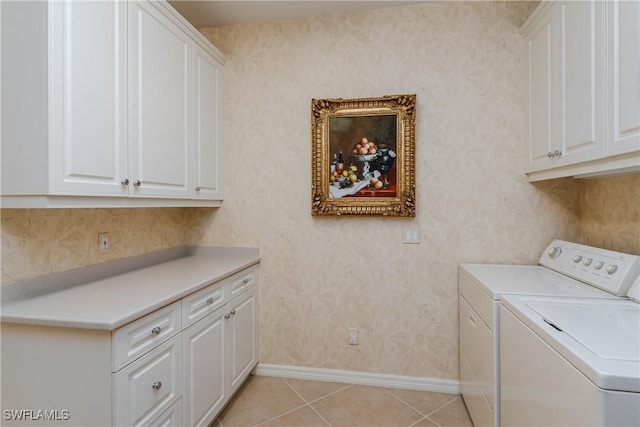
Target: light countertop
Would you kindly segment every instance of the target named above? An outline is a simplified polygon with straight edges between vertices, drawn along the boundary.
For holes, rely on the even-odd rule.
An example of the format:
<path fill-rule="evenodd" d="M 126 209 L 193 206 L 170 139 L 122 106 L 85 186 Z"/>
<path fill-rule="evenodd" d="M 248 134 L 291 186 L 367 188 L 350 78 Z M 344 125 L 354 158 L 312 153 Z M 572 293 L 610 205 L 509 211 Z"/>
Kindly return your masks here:
<path fill-rule="evenodd" d="M 3 302 L 0 312 L 1 322 L 106 330 L 114 330 L 126 324 L 190 294 L 260 262 L 258 250 L 253 248 L 201 248 L 191 249 L 177 258 L 111 276 L 89 281 L 78 285 L 15 301 Z"/>

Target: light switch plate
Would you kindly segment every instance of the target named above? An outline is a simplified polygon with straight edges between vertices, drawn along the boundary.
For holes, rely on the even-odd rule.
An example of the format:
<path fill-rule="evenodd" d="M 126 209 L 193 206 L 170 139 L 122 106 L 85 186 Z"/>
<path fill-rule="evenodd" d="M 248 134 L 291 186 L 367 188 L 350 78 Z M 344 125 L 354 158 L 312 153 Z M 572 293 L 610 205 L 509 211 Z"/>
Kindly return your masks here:
<path fill-rule="evenodd" d="M 420 242 L 420 232 L 418 228 L 405 228 L 404 231 L 404 236 L 403 243 L 406 244 L 419 244 Z"/>

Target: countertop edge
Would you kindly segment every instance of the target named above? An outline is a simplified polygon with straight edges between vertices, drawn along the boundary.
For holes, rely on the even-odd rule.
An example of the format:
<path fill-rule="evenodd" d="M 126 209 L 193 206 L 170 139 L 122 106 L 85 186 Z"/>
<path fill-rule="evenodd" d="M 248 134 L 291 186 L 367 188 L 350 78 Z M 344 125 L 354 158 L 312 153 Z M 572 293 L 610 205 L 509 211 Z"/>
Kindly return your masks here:
<path fill-rule="evenodd" d="M 61 276 L 55 277 L 47 292 L 41 292 L 47 276 L 40 277 L 33 281 L 16 282 L 13 287 L 21 283 L 27 286 L 21 297 L 3 301 L 0 313 L 0 322 L 5 323 L 41 326 L 112 331 L 196 292 L 214 283 L 222 281 L 237 273 L 260 263 L 259 250 L 255 248 L 189 246 L 177 248 L 157 254 L 149 258 L 144 256 L 121 260 L 125 262 L 117 268 L 109 275 L 104 274 L 104 266 L 100 265 L 96 271 L 91 266 L 81 269 L 72 270 Z M 112 280 L 117 276 L 156 266 L 196 255 L 216 258 L 224 258 L 225 267 L 205 278 L 178 286 L 172 291 L 158 297 L 150 303 L 144 304 L 134 310 L 121 313 L 108 320 L 104 319 L 92 321 L 86 318 L 74 319 L 72 315 L 66 316 L 51 316 L 35 314 L 27 310 L 22 314 L 20 309 L 12 310 L 12 306 L 26 304 L 33 299 L 53 295 L 60 291 L 73 292 L 73 288 L 80 288 L 84 285 L 91 285 L 93 281 Z M 62 285 L 61 277 L 70 281 L 73 285 Z M 34 295 L 34 290 L 28 286 L 32 283 L 39 293 Z M 228 270 L 225 264 L 230 264 Z M 138 264 L 138 268 L 131 267 Z M 79 284 L 78 277 L 82 279 Z M 98 273 L 92 276 L 92 272 Z"/>

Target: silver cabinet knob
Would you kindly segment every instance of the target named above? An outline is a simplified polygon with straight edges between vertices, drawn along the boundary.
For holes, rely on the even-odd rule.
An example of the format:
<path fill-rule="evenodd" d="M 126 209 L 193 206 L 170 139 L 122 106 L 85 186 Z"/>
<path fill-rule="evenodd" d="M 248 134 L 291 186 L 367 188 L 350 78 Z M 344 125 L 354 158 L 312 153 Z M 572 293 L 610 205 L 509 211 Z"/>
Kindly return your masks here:
<path fill-rule="evenodd" d="M 249 283 L 249 278 L 245 278 L 243 281 L 243 285 L 244 283 L 245 285 Z"/>
<path fill-rule="evenodd" d="M 214 300 L 214 299 L 215 298 L 212 297 L 208 298 L 206 302 L 210 305 L 213 304 Z"/>
<path fill-rule="evenodd" d="M 554 153 L 554 158 L 558 158 L 562 156 L 562 152 L 560 150 L 556 150 Z"/>
<path fill-rule="evenodd" d="M 607 266 L 606 271 L 609 274 L 613 274 L 618 270 L 618 266 L 614 264 L 612 264 Z"/>
<path fill-rule="evenodd" d="M 140 187 L 142 183 L 141 182 L 140 180 L 137 180 L 132 184 L 136 187 Z"/>
<path fill-rule="evenodd" d="M 124 186 L 128 186 L 129 184 L 129 180 L 126 178 L 122 180 L 121 183 Z"/>
<path fill-rule="evenodd" d="M 547 155 L 548 158 L 551 159 L 552 159 L 554 155 L 553 154 L 552 152 L 548 152 Z"/>
<path fill-rule="evenodd" d="M 231 315 L 231 313 L 228 313 L 224 315 L 225 320 L 226 319 L 229 319 Z"/>
<path fill-rule="evenodd" d="M 234 309 L 232 309 L 230 313 L 231 315 L 235 315 L 236 314 L 236 310 Z"/>
<path fill-rule="evenodd" d="M 199 187 L 195 187 L 195 191 L 198 192 L 201 190 L 201 187 L 197 186 Z"/>
<path fill-rule="evenodd" d="M 152 335 L 156 335 L 156 336 L 160 334 L 161 330 L 161 327 L 158 326 L 153 328 L 152 329 L 151 331 Z"/>
<path fill-rule="evenodd" d="M 155 390 L 160 390 L 160 389 L 162 385 L 163 384 L 159 381 L 152 383 L 152 389 Z"/>

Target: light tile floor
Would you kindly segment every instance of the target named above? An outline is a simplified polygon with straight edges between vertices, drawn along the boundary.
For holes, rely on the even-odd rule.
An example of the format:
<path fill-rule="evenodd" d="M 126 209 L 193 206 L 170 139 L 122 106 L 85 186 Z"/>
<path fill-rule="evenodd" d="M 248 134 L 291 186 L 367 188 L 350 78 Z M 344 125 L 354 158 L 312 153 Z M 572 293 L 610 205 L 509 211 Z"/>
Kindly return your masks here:
<path fill-rule="evenodd" d="M 259 376 L 251 376 L 245 383 L 212 425 L 214 427 L 373 427 L 447 427 L 452 426 L 469 427 L 473 426 L 461 396 L 449 394 L 323 382 L 308 381 Z"/>

